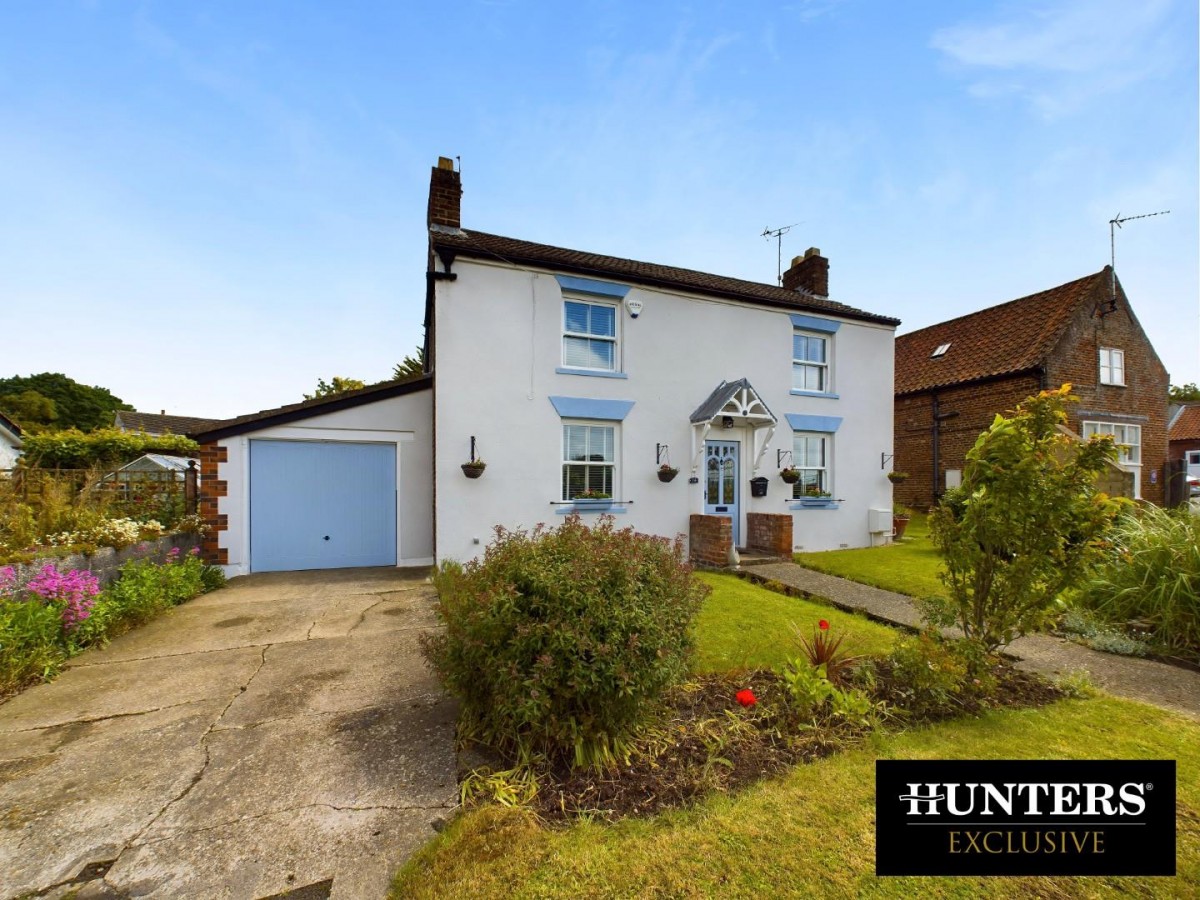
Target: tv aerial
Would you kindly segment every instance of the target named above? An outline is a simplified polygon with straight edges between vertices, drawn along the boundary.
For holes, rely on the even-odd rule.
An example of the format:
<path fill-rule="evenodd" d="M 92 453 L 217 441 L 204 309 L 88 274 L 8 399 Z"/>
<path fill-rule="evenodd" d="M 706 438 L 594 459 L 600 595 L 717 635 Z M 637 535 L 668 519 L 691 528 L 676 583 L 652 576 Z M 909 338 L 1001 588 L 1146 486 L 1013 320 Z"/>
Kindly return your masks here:
<path fill-rule="evenodd" d="M 780 227 L 775 229 L 765 228 L 761 235 L 767 239 L 775 238 L 777 242 L 777 282 L 782 285 L 781 250 L 782 236 L 790 231 L 792 228 L 801 223 L 793 223 L 793 224 Z"/>

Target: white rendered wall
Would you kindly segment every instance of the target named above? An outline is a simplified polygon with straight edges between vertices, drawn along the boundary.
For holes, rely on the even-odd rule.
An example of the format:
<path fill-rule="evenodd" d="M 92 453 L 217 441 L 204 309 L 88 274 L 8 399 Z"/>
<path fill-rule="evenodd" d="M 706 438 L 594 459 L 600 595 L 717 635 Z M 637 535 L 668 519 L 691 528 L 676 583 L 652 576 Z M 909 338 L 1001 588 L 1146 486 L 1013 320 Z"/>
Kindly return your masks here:
<path fill-rule="evenodd" d="M 461 258 L 452 266 L 458 280 L 437 282 L 435 339 L 436 395 L 436 551 L 438 558 L 463 560 L 477 555 L 490 540 L 492 526 L 522 527 L 563 522 L 552 501 L 561 500 L 561 420 L 548 398 L 552 395 L 636 401 L 618 431 L 616 499 L 631 502 L 616 524 L 664 536 L 687 535 L 689 513 L 703 511 L 703 485 L 687 483 L 692 472 L 690 415 L 721 382 L 747 378 L 779 421 L 773 438 L 755 472 L 750 429 L 712 429 L 708 439 L 741 440 L 741 535 L 747 511 L 793 514 L 795 549 L 830 549 L 867 546 L 887 539 L 868 531 L 868 508 L 891 509 L 891 490 L 880 456 L 892 452 L 894 329 L 825 316 L 842 323 L 833 340 L 833 385 L 838 398 L 791 396 L 793 326 L 788 311 L 633 286 L 628 296 L 645 305 L 636 321 L 622 308 L 618 317 L 621 369 L 627 379 L 560 374 L 563 294 L 552 272 L 535 272 Z M 793 449 L 787 413 L 843 417 L 834 439 L 833 494 L 841 501 L 837 509 L 789 510 L 791 491 L 779 478 L 775 451 Z M 673 483 L 660 483 L 656 476 L 655 443 L 669 443 L 671 462 L 682 470 Z M 466 480 L 459 466 L 468 459 L 472 435 L 488 468 L 479 480 Z M 751 499 L 748 483 L 757 473 L 770 478 L 768 497 Z"/>
<path fill-rule="evenodd" d="M 228 516 L 226 531 L 219 533 L 219 546 L 228 550 L 227 576 L 249 573 L 249 521 L 249 440 L 262 439 L 305 440 L 396 443 L 398 472 L 397 565 L 401 566 L 429 565 L 433 559 L 432 502 L 432 390 L 413 393 L 225 439 L 219 443 L 228 448 L 228 461 L 218 465 L 218 479 L 227 481 L 227 497 L 220 499 L 220 512 Z"/>
<path fill-rule="evenodd" d="M 0 469 L 6 469 L 13 468 L 16 464 L 17 460 L 21 454 L 21 450 L 13 444 L 7 430 L 0 430 Z"/>

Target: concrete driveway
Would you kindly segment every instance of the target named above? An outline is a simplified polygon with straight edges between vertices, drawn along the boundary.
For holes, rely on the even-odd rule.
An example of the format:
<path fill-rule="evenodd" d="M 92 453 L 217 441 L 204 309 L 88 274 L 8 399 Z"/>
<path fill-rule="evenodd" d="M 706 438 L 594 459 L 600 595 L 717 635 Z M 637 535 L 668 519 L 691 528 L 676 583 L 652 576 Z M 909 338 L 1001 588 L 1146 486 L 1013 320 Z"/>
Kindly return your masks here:
<path fill-rule="evenodd" d="M 264 898 L 383 897 L 393 872 L 455 806 L 454 708 L 423 663 L 416 637 L 434 625 L 433 596 L 423 570 L 363 569 L 248 576 L 180 607 L 99 651 L 87 651 L 53 683 L 37 686 L 0 705 L 0 897 L 40 895 Z"/>

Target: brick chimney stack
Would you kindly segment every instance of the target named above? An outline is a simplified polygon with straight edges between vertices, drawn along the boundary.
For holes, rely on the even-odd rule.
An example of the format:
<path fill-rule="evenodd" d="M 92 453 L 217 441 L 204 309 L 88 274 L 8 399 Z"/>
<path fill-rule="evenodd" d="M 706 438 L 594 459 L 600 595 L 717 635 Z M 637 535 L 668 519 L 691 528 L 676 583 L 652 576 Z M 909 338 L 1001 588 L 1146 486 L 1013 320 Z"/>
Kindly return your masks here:
<path fill-rule="evenodd" d="M 440 225 L 456 228 L 461 228 L 461 196 L 462 192 L 460 173 L 454 170 L 454 163 L 450 158 L 439 157 L 437 166 L 432 168 L 427 215 L 427 225 Z"/>
<path fill-rule="evenodd" d="M 812 247 L 805 251 L 804 257 L 794 257 L 790 268 L 782 275 L 782 286 L 788 290 L 804 290 L 812 294 L 824 297 L 829 296 L 828 281 L 829 260 L 822 256 L 818 248 Z"/>

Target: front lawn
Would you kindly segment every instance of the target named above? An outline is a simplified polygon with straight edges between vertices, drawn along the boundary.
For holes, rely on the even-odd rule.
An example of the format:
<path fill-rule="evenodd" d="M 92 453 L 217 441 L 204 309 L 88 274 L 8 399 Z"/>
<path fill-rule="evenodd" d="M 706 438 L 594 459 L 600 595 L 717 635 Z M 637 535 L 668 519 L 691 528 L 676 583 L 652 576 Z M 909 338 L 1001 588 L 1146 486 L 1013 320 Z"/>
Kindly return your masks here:
<path fill-rule="evenodd" d="M 699 673 L 761 668 L 778 669 L 801 653 L 791 629 L 793 622 L 804 635 L 810 635 L 820 620 L 828 620 L 835 634 L 845 634 L 845 645 L 852 654 L 882 656 L 890 651 L 898 635 L 894 629 L 825 605 L 772 592 L 730 574 L 699 573 L 697 577 L 713 589 L 696 621 L 695 630 L 697 653 L 695 668 Z"/>
<path fill-rule="evenodd" d="M 530 811 L 487 805 L 466 811 L 397 874 L 392 897 L 759 897 L 763 896 L 996 897 L 1020 896 L 1089 897 L 1103 894 L 1175 897 L 1200 894 L 1200 724 L 1140 703 L 1103 698 L 1065 701 L 1038 708 L 995 710 L 900 733 L 878 733 L 861 745 L 731 793 L 714 793 L 690 807 L 609 823 L 586 816 L 565 827 L 544 825 Z M 1178 763 L 1178 875 L 1175 879 L 1089 878 L 878 879 L 874 875 L 874 761 L 878 758 L 923 758 L 1176 759 Z M 820 605 L 775 594 L 726 574 L 699 575 L 713 590 L 696 622 L 697 670 L 708 673 L 778 665 L 797 654 L 790 622 L 806 633 L 821 619 L 859 639 L 858 653 L 887 653 L 898 635 L 891 629 Z"/>
<path fill-rule="evenodd" d="M 795 562 L 807 568 L 914 597 L 927 597 L 945 593 L 940 581 L 941 559 L 930 538 L 927 517 L 914 513 L 903 539 L 887 546 L 833 551 L 799 553 L 794 556 Z"/>
<path fill-rule="evenodd" d="M 1129 700 L 1103 699 L 1066 701 L 1038 709 L 1008 710 L 878 738 L 870 745 L 815 762 L 731 796 L 715 796 L 689 809 L 609 825 L 584 821 L 565 829 L 547 829 L 523 811 L 488 807 L 466 812 L 400 870 L 392 897 L 773 897 L 991 897 L 1198 896 L 1200 885 L 1200 724 Z M 1174 878 L 875 878 L 874 873 L 874 762 L 876 758 L 1041 758 L 1060 759 L 1150 758 L 1178 760 L 1178 875 Z"/>

